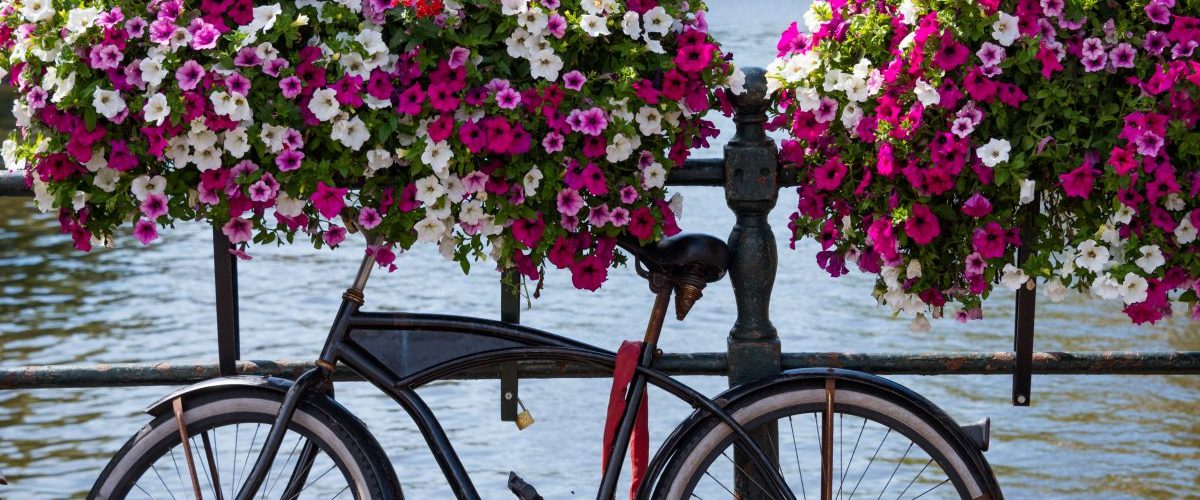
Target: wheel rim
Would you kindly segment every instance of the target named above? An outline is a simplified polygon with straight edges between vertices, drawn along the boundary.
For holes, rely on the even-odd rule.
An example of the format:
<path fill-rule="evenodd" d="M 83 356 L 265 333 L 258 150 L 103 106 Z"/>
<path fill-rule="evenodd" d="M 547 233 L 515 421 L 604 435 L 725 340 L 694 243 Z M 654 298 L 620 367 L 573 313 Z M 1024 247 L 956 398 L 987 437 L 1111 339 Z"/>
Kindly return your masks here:
<path fill-rule="evenodd" d="M 967 472 L 969 466 L 938 433 L 927 424 L 911 426 L 912 418 L 894 418 L 895 412 L 879 412 L 845 401 L 864 398 L 863 394 L 841 390 L 834 407 L 831 499 L 912 499 L 973 498 L 982 494 L 977 481 Z M 736 415 L 753 436 L 757 430 L 775 438 L 769 440 L 770 446 L 779 452 L 779 470 L 798 500 L 821 499 L 822 423 L 825 406 L 820 400 L 823 390 L 809 390 L 775 395 L 776 399 L 808 400 L 800 403 L 792 402 L 773 410 L 763 411 L 747 408 Z M 725 426 L 717 426 L 698 443 L 692 456 L 679 457 L 681 463 L 668 486 L 666 498 L 733 498 L 735 492 L 748 494 L 745 498 L 774 498 L 767 481 L 757 475 L 749 461 L 736 452 L 731 432 Z M 931 432 L 939 437 L 930 440 Z"/>
<path fill-rule="evenodd" d="M 272 425 L 272 415 L 257 413 L 224 413 L 190 422 L 188 426 L 191 461 L 202 497 L 208 499 L 232 499 L 251 470 Z M 332 457 L 328 444 L 304 428 L 293 426 L 285 435 L 279 451 L 255 498 L 323 499 L 356 497 L 350 473 L 344 464 Z M 193 499 L 195 488 L 184 449 L 176 429 L 172 439 L 164 439 L 139 454 L 124 477 L 137 477 L 135 481 L 125 481 L 113 491 L 114 498 Z M 301 463 L 305 448 L 310 448 L 311 455 L 306 467 Z M 292 493 L 285 497 L 290 484 Z"/>

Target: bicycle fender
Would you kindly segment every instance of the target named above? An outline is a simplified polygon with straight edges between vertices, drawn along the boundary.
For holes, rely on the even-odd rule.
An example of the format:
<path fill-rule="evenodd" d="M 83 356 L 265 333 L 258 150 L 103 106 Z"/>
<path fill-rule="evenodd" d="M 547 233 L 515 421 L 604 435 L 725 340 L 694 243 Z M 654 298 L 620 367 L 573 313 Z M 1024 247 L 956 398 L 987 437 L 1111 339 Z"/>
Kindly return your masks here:
<path fill-rule="evenodd" d="M 928 415 L 964 450 L 982 465 L 986 466 L 976 439 L 971 438 L 963 428 L 935 404 L 911 389 L 885 378 L 866 373 L 836 368 L 807 368 L 785 371 L 775 376 L 728 389 L 713 399 L 723 409 L 738 406 L 741 402 L 751 400 L 761 392 L 781 386 L 828 379 L 868 387 L 889 393 L 903 403 Z M 639 491 L 638 498 L 649 498 L 662 471 L 681 442 L 689 436 L 692 431 L 708 418 L 713 418 L 706 410 L 696 410 L 670 434 L 651 461 L 647 469 L 647 477 Z M 1000 499 L 994 476 L 988 478 L 995 495 L 993 499 Z M 990 471 L 990 466 L 984 469 Z"/>
<path fill-rule="evenodd" d="M 256 387 L 271 390 L 285 394 L 293 382 L 289 380 L 275 377 L 261 376 L 240 375 L 211 379 L 181 388 L 161 398 L 144 409 L 145 413 L 155 416 L 171 410 L 171 402 L 178 398 L 220 391 L 232 387 Z M 344 412 L 349 413 L 346 409 L 331 398 L 326 398 L 331 405 Z"/>

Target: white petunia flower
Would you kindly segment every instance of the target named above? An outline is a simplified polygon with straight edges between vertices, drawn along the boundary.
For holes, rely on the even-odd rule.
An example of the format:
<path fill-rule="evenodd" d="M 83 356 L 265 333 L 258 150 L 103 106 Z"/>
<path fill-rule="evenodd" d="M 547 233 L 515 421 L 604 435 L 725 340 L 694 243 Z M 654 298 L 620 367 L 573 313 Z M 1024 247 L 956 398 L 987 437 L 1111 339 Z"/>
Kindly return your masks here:
<path fill-rule="evenodd" d="M 916 25 L 921 14 L 920 8 L 911 0 L 903 0 L 897 11 L 903 16 L 903 22 L 908 25 Z"/>
<path fill-rule="evenodd" d="M 1080 267 L 1098 273 L 1107 265 L 1110 259 L 1110 253 L 1107 247 L 1100 245 L 1095 240 L 1087 240 L 1079 245 L 1074 263 Z"/>
<path fill-rule="evenodd" d="M 165 193 L 166 183 L 166 179 L 161 176 L 155 176 L 151 177 L 146 175 L 142 175 L 134 179 L 131 184 L 131 193 L 139 200 L 143 200 L 150 194 L 157 194 L 161 195 Z"/>
<path fill-rule="evenodd" d="M 55 92 L 51 98 L 51 102 L 58 103 L 64 98 L 68 96 L 74 90 L 77 74 L 73 71 L 66 77 L 57 81 Z"/>
<path fill-rule="evenodd" d="M 1142 302 L 1146 300 L 1148 296 L 1148 282 L 1145 278 L 1134 273 L 1128 273 L 1118 289 L 1125 304 L 1132 304 Z"/>
<path fill-rule="evenodd" d="M 1176 228 L 1173 233 L 1175 235 L 1176 239 L 1179 244 L 1188 244 L 1196 240 L 1197 236 L 1197 229 L 1193 224 L 1190 217 L 1184 217 L 1180 224 Z"/>
<path fill-rule="evenodd" d="M 144 119 L 149 123 L 153 123 L 160 126 L 164 120 L 170 116 L 170 109 L 165 95 L 161 93 L 154 93 L 146 102 L 144 108 Z"/>
<path fill-rule="evenodd" d="M 906 268 L 906 279 L 913 279 L 920 278 L 923 274 L 922 270 L 922 266 L 919 260 L 913 260 L 910 261 L 910 262 Z"/>
<path fill-rule="evenodd" d="M 589 14 L 581 16 L 579 24 L 581 29 L 591 37 L 595 38 L 604 35 L 609 35 L 611 34 L 607 26 L 607 19 L 601 16 Z"/>
<path fill-rule="evenodd" d="M 511 16 L 516 16 L 521 14 L 528 9 L 528 0 L 501 0 L 502 12 L 504 15 Z"/>
<path fill-rule="evenodd" d="M 221 152 L 214 148 L 205 148 L 203 149 L 198 149 L 191 154 L 188 158 L 190 162 L 195 164 L 198 170 L 202 172 L 217 169 L 222 166 L 221 156 Z"/>
<path fill-rule="evenodd" d="M 847 130 L 854 130 L 863 117 L 863 111 L 859 105 L 853 102 L 850 102 L 842 109 L 842 123 Z"/>
<path fill-rule="evenodd" d="M 337 116 L 340 110 L 340 106 L 336 98 L 336 90 L 326 88 L 316 90 L 313 94 L 312 98 L 308 106 L 310 110 L 319 121 L 328 121 Z"/>
<path fill-rule="evenodd" d="M 613 138 L 612 142 L 606 146 L 606 160 L 613 164 L 627 160 L 633 153 L 633 151 L 641 144 L 635 144 L 634 141 L 626 137 L 622 134 L 618 133 Z M 637 141 L 640 143 L 640 139 Z"/>
<path fill-rule="evenodd" d="M 662 6 L 656 6 L 643 14 L 642 19 L 646 33 L 666 34 L 674 23 L 674 19 L 670 16 Z"/>
<path fill-rule="evenodd" d="M 635 118 L 642 136 L 651 136 L 660 135 L 664 132 L 662 126 L 662 113 L 656 108 L 644 106 L 638 112 Z"/>
<path fill-rule="evenodd" d="M 150 58 L 144 58 L 139 63 L 139 68 L 141 72 L 141 77 L 144 82 L 153 87 L 159 86 L 168 73 L 162 66 L 161 60 Z"/>
<path fill-rule="evenodd" d="M 27 20 L 33 23 L 37 23 L 44 20 L 48 19 L 54 15 L 55 11 L 50 0 L 27 0 L 23 2 L 20 11 L 22 16 Z"/>
<path fill-rule="evenodd" d="M 1052 302 L 1061 302 L 1066 299 L 1068 290 L 1057 276 L 1047 281 L 1043 286 L 1043 291 L 1048 300 Z"/>
<path fill-rule="evenodd" d="M 307 201 L 300 199 L 295 199 L 290 197 L 285 193 L 281 191 L 277 196 L 275 200 L 275 208 L 277 213 L 286 217 L 291 218 L 299 216 L 303 211 Z"/>
<path fill-rule="evenodd" d="M 642 37 L 642 31 L 640 21 L 640 17 L 636 11 L 627 11 L 622 20 L 622 31 L 632 39 L 637 40 Z"/>
<path fill-rule="evenodd" d="M 68 32 L 75 34 L 81 33 L 91 27 L 99 15 L 99 10 L 94 8 L 77 8 L 71 10 L 68 14 L 68 18 L 65 27 Z"/>
<path fill-rule="evenodd" d="M 358 117 L 356 116 L 348 120 L 340 120 L 333 123 L 331 134 L 332 138 L 345 146 L 354 150 L 360 150 L 370 136 L 365 123 Z"/>
<path fill-rule="evenodd" d="M 431 175 L 417 180 L 415 183 L 416 191 L 415 198 L 427 206 L 435 204 L 440 198 L 446 194 L 445 188 L 441 183 L 436 176 Z"/>
<path fill-rule="evenodd" d="M 917 333 L 927 333 L 932 331 L 932 326 L 930 322 L 923 313 L 918 313 L 914 319 L 910 324 L 910 331 Z"/>
<path fill-rule="evenodd" d="M 115 191 L 117 183 L 121 175 L 119 171 L 105 167 L 98 170 L 93 178 L 93 184 L 104 192 L 111 193 Z"/>
<path fill-rule="evenodd" d="M 543 173 L 535 166 L 527 172 L 523 178 L 523 184 L 525 195 L 531 197 L 535 195 L 542 179 L 543 179 Z"/>
<path fill-rule="evenodd" d="M 1165 259 L 1161 250 L 1157 245 L 1146 245 L 1139 248 L 1140 257 L 1133 262 L 1147 273 L 1153 273 L 1159 268 L 1165 264 Z"/>
<path fill-rule="evenodd" d="M 726 85 L 734 95 L 740 95 L 745 94 L 746 90 L 745 86 L 746 76 L 744 72 L 739 68 L 734 68 L 725 83 Z"/>
<path fill-rule="evenodd" d="M 870 90 L 865 79 L 859 78 L 851 78 L 843 84 L 843 88 L 849 100 L 858 103 L 865 102 L 868 98 L 870 94 Z"/>
<path fill-rule="evenodd" d="M 217 91 L 210 94 L 210 100 L 213 105 L 213 112 L 218 115 L 225 116 L 230 116 L 236 111 L 236 107 L 230 94 L 223 91 Z"/>
<path fill-rule="evenodd" d="M 807 87 L 801 87 L 796 89 L 796 103 L 801 111 L 810 112 L 818 109 L 821 105 L 821 97 L 815 88 Z"/>
<path fill-rule="evenodd" d="M 448 173 L 450 160 L 453 158 L 453 152 L 447 142 L 441 141 L 427 145 L 421 157 L 423 163 L 427 165 L 436 173 L 440 176 Z"/>
<path fill-rule="evenodd" d="M 664 187 L 666 178 L 666 171 L 660 163 L 655 162 L 642 170 L 642 184 L 645 189 L 656 189 Z"/>
<path fill-rule="evenodd" d="M 550 81 L 556 81 L 563 66 L 563 60 L 550 49 L 546 49 L 538 52 L 530 56 L 531 74 L 532 78 L 541 78 Z"/>
<path fill-rule="evenodd" d="M 1111 218 L 1114 223 L 1125 224 L 1129 224 L 1136 213 L 1132 208 L 1122 203 L 1119 206 Z"/>
<path fill-rule="evenodd" d="M 381 147 L 377 147 L 367 153 L 367 160 L 366 177 L 372 177 L 378 171 L 391 167 L 395 163 L 395 159 L 389 151 Z"/>
<path fill-rule="evenodd" d="M 531 8 L 517 16 L 518 25 L 526 29 L 533 35 L 541 35 L 548 27 L 548 16 L 539 9 L 535 9 Z"/>
<path fill-rule="evenodd" d="M 250 145 L 246 131 L 244 127 L 238 127 L 228 131 L 223 134 L 223 148 L 234 158 L 242 158 L 250 149 Z"/>
<path fill-rule="evenodd" d="M 993 30 L 991 35 L 1002 45 L 1009 48 L 1020 34 L 1019 29 L 1019 19 L 1016 17 L 1001 11 L 997 20 L 992 25 Z"/>
<path fill-rule="evenodd" d="M 1121 296 L 1121 283 L 1117 281 L 1110 275 L 1106 273 L 1097 276 L 1090 288 L 1091 292 L 1102 299 L 1109 300 L 1117 298 Z"/>
<path fill-rule="evenodd" d="M 1011 148 L 1011 144 L 1007 140 L 993 138 L 986 144 L 978 148 L 976 152 L 983 164 L 993 168 L 1001 163 L 1009 160 L 1009 155 Z"/>
<path fill-rule="evenodd" d="M 917 98 L 924 106 L 931 107 L 940 104 L 941 97 L 938 89 L 922 79 L 918 79 L 915 85 L 914 91 Z"/>
<path fill-rule="evenodd" d="M 1003 269 L 1000 284 L 1005 287 L 1011 290 L 1017 290 L 1030 279 L 1022 269 L 1010 263 L 1005 265 Z"/>
<path fill-rule="evenodd" d="M 1019 203 L 1023 205 L 1031 202 L 1035 199 L 1036 181 L 1028 179 L 1024 179 L 1021 183 L 1019 199 Z"/>
<path fill-rule="evenodd" d="M 427 242 L 439 242 L 447 232 L 447 225 L 440 219 L 431 215 L 418 222 L 414 228 L 418 236 L 418 241 Z"/>
<path fill-rule="evenodd" d="M 110 90 L 98 89 L 94 91 L 92 104 L 96 111 L 106 118 L 111 120 L 126 109 L 126 104 L 120 93 Z"/>
<path fill-rule="evenodd" d="M 803 16 L 804 23 L 809 32 L 815 32 L 819 31 L 822 25 L 829 20 L 827 13 L 831 12 L 828 2 L 818 0 L 813 2 Z"/>
<path fill-rule="evenodd" d="M 1164 202 L 1164 207 L 1171 211 L 1180 211 L 1186 208 L 1186 204 L 1182 196 L 1178 193 L 1170 193 Z"/>

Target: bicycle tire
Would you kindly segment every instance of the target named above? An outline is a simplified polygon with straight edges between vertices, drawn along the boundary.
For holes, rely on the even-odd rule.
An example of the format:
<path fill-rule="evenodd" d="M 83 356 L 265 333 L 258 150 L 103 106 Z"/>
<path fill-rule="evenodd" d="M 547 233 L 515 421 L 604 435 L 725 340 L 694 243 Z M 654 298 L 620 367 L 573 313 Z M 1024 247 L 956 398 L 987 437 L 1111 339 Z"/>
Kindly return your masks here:
<path fill-rule="evenodd" d="M 299 404 L 288 430 L 313 442 L 343 474 L 353 498 L 368 500 L 403 499 L 402 491 L 387 456 L 362 423 L 344 411 L 333 407 L 320 398 L 308 398 Z M 175 415 L 169 411 L 158 416 L 132 436 L 110 461 L 93 486 L 87 498 L 102 500 L 125 498 L 158 460 L 175 451 L 182 443 Z M 199 435 L 237 424 L 255 425 L 270 429 L 284 395 L 277 391 L 242 386 L 193 396 L 184 401 L 184 416 L 191 442 Z M 193 494 L 191 483 L 183 479 L 181 493 L 171 497 L 191 498 Z M 241 471 L 248 470 L 257 456 L 256 452 L 251 454 L 248 447 Z M 234 498 L 236 491 L 228 491 L 224 498 Z M 204 456 L 193 450 L 199 461 Z"/>
<path fill-rule="evenodd" d="M 894 432 L 907 438 L 935 461 L 954 486 L 959 498 L 1000 500 L 1001 496 L 989 466 L 978 449 L 965 446 L 946 429 L 944 421 L 893 393 L 863 384 L 848 383 L 838 380 L 834 410 L 835 415 L 848 415 L 861 419 L 864 430 L 870 421 L 887 429 L 879 446 Z M 652 498 L 673 500 L 692 497 L 699 482 L 709 471 L 718 457 L 725 456 L 734 442 L 732 430 L 714 419 L 708 419 L 679 442 L 656 484 Z M 817 379 L 765 390 L 737 401 L 727 410 L 748 430 L 799 415 L 819 415 L 824 411 L 826 400 L 824 381 Z M 780 436 L 775 445 L 782 460 L 793 451 L 783 444 L 783 424 L 779 424 Z M 785 478 L 794 492 L 805 481 L 801 470 L 799 480 L 788 471 Z M 819 471 L 808 479 L 807 491 L 812 492 L 812 481 L 820 478 Z M 833 488 L 849 490 L 851 486 L 843 486 L 847 474 L 843 471 L 843 484 L 835 484 Z M 788 419 L 794 439 L 794 419 Z M 801 455 L 797 450 L 796 463 L 801 463 Z M 735 489 L 722 484 L 726 491 Z M 879 496 L 890 487 L 885 485 Z M 873 493 L 866 498 L 877 498 Z M 871 468 L 869 463 L 863 475 Z M 720 479 L 710 476 L 714 482 Z"/>

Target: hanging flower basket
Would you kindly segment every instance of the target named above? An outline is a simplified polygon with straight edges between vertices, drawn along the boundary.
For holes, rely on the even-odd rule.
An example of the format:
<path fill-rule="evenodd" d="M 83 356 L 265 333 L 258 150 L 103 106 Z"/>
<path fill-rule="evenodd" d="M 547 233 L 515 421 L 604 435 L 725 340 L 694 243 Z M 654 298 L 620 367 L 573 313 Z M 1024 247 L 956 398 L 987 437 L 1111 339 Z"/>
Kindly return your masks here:
<path fill-rule="evenodd" d="M 1077 2 L 1060 0 L 862 1 L 817 1 L 804 20 L 810 34 L 793 24 L 779 43 L 780 54 L 767 73 L 782 113 L 772 123 L 788 132 L 781 155 L 800 177 L 800 204 L 792 223 L 796 238 L 810 236 L 819 239 L 818 264 L 836 278 L 853 266 L 879 277 L 874 294 L 896 312 L 915 316 L 914 328 L 928 328 L 927 313 L 938 317 L 947 302 L 959 302 L 958 320 L 981 318 L 980 304 L 997 283 L 1008 289 L 1038 285 L 1050 301 L 1064 300 L 1069 289 L 1125 303 L 1125 311 L 1135 323 L 1154 322 L 1171 313 L 1171 299 L 1190 303 L 1195 318 L 1200 264 L 1196 239 L 1200 220 L 1200 134 L 1197 130 L 1200 64 L 1200 4 L 1194 1 Z"/>
<path fill-rule="evenodd" d="M 58 210 L 61 224 L 82 251 L 129 231 L 144 245 L 158 238 L 158 230 L 179 220 L 205 220 L 221 228 L 244 256 L 247 243 L 291 242 L 299 232 L 320 246 L 338 247 L 350 226 L 378 233 L 381 243 L 368 249 L 381 266 L 393 266 L 396 253 L 420 242 L 433 243 L 462 266 L 489 257 L 536 280 L 547 266 L 570 269 L 577 287 L 596 290 L 614 261 L 614 238 L 626 234 L 647 242 L 678 230 L 662 188 L 668 172 L 716 133 L 702 115 L 718 101 L 719 87 L 740 86 L 738 74 L 708 35 L 702 3 L 682 1 L 550 0 L 300 0 L 261 5 L 249 0 L 181 0 L 120 1 L 107 10 L 72 0 L 10 0 L 0 2 L 0 66 L 20 94 L 14 109 L 19 129 L 2 147 L 8 168 L 25 169 L 42 208 Z"/>

